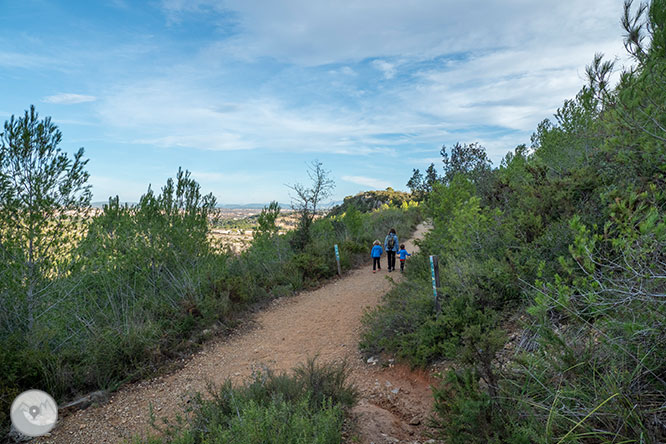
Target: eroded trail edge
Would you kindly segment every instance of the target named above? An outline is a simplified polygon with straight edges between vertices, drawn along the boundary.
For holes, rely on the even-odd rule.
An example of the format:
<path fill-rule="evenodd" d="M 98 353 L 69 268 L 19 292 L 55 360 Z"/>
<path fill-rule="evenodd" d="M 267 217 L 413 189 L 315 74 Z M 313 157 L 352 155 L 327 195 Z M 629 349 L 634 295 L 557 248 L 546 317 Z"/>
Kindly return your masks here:
<path fill-rule="evenodd" d="M 151 403 L 156 416 L 172 418 L 182 413 L 184 402 L 195 392 L 205 392 L 208 383 L 219 384 L 230 378 L 237 385 L 247 381 L 255 370 L 269 367 L 278 371 L 287 371 L 317 354 L 320 362 L 347 360 L 351 368 L 351 380 L 359 388 L 361 395 L 358 405 L 352 411 L 359 429 L 351 433 L 365 443 L 423 442 L 424 425 L 432 404 L 429 375 L 424 372 L 414 372 L 402 366 L 383 367 L 366 363 L 357 351 L 363 311 L 378 304 L 383 296 L 403 276 L 398 272 L 386 273 L 386 257 L 382 257 L 382 271 L 373 274 L 371 264 L 356 269 L 316 290 L 304 292 L 292 297 L 275 300 L 270 307 L 252 317 L 253 327 L 226 338 L 210 341 L 181 368 L 171 374 L 125 386 L 102 405 L 94 406 L 65 417 L 48 437 L 40 439 L 40 443 L 118 443 L 137 435 L 154 434 L 149 415 Z M 411 240 L 405 242 L 408 252 L 417 251 L 413 241 L 423 236 L 427 226 L 420 224 Z"/>

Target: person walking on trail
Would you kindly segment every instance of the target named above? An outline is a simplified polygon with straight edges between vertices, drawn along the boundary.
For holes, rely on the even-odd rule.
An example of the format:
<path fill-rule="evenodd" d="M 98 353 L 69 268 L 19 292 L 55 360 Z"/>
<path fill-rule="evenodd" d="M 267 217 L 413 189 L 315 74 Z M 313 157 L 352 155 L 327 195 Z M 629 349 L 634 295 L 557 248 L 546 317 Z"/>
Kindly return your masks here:
<path fill-rule="evenodd" d="M 398 237 L 394 228 L 391 228 L 388 234 L 385 239 L 384 248 L 387 253 L 388 265 L 388 271 L 390 272 L 395 270 L 396 256 L 396 252 L 399 251 L 399 244 Z"/>
<path fill-rule="evenodd" d="M 381 270 L 380 259 L 381 255 L 383 252 L 381 245 L 379 240 L 375 240 L 373 244 L 373 246 L 371 250 L 371 256 L 373 259 L 373 273 L 375 273 L 377 269 Z"/>
<path fill-rule="evenodd" d="M 406 259 L 407 256 L 411 256 L 411 254 L 406 251 L 404 243 L 400 245 L 400 249 L 398 252 L 400 264 L 400 271 L 404 273 L 404 267 Z"/>

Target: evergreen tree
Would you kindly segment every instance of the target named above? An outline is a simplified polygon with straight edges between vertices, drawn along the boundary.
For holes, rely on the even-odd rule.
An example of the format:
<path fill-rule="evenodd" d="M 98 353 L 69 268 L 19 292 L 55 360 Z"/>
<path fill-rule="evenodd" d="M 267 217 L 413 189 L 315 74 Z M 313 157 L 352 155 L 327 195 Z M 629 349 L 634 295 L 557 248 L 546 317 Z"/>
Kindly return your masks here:
<path fill-rule="evenodd" d="M 434 163 L 431 163 L 426 170 L 425 176 L 421 173 L 419 169 L 414 169 L 412 177 L 409 180 L 406 185 L 410 190 L 416 200 L 423 200 L 432 190 L 435 184 L 440 183 L 442 179 L 437 172 Z"/>
<path fill-rule="evenodd" d="M 91 195 L 87 180 L 89 175 L 84 168 L 89 160 L 83 158 L 84 149 L 80 148 L 71 158 L 58 147 L 63 136 L 48 116 L 41 121 L 33 105 L 21 118 L 13 116 L 4 125 L 4 130 L 0 135 L 0 249 L 2 277 L 2 286 L 1 290 L 7 300 L 16 305 L 18 311 L 23 313 L 15 319 L 24 320 L 26 329 L 31 331 L 40 305 L 48 290 L 47 276 L 59 275 L 68 264 L 68 254 L 82 213 L 89 207 Z"/>
<path fill-rule="evenodd" d="M 419 169 L 413 169 L 413 173 L 406 185 L 410 190 L 412 194 L 416 200 L 422 200 L 424 196 L 425 192 L 424 187 L 424 181 L 423 176 Z"/>
<path fill-rule="evenodd" d="M 456 143 L 451 149 L 449 154 L 445 145 L 440 150 L 445 173 L 444 180 L 446 183 L 450 182 L 456 174 L 462 174 L 474 182 L 478 182 L 483 176 L 490 172 L 491 167 L 491 163 L 486 154 L 484 147 L 477 143 L 465 144 Z"/>
<path fill-rule="evenodd" d="M 270 236 L 278 232 L 278 228 L 276 224 L 277 218 L 279 217 L 281 209 L 277 201 L 272 201 L 268 206 L 264 206 L 257 220 L 258 224 L 257 232 L 261 235 L 266 235 Z"/>

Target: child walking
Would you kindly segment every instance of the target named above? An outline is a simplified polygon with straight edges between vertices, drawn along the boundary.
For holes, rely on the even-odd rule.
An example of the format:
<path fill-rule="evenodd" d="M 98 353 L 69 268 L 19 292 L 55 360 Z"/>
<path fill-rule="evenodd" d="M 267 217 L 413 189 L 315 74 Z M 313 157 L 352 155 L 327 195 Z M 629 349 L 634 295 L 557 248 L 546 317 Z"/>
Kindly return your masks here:
<path fill-rule="evenodd" d="M 411 256 L 412 255 L 405 250 L 405 246 L 406 245 L 402 244 L 400 246 L 400 250 L 398 251 L 400 263 L 400 271 L 402 272 L 404 271 L 404 267 L 405 261 L 407 256 Z"/>
<path fill-rule="evenodd" d="M 383 253 L 383 250 L 379 241 L 380 240 L 375 240 L 371 251 L 371 256 L 373 259 L 373 273 L 375 273 L 377 269 L 381 270 L 380 261 L 381 254 Z"/>

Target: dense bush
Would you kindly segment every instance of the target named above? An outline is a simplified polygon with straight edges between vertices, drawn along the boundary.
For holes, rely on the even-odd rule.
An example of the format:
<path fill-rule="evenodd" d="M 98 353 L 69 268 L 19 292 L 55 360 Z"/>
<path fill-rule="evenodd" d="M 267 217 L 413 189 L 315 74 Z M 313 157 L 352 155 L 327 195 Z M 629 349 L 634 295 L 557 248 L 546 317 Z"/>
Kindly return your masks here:
<path fill-rule="evenodd" d="M 176 444 L 233 443 L 244 444 L 277 443 L 283 444 L 340 443 L 342 439 L 341 432 L 346 410 L 354 404 L 357 392 L 347 381 L 348 371 L 345 364 L 333 364 L 321 365 L 312 359 L 296 368 L 291 375 L 274 373 L 270 370 L 257 374 L 249 385 L 242 387 L 233 387 L 229 381 L 217 389 L 211 389 L 210 399 L 204 399 L 200 394 L 196 395 L 194 401 L 186 411 L 185 417 L 161 430 L 162 436 L 143 441 L 135 439 L 135 443 L 156 444 L 166 442 Z"/>

